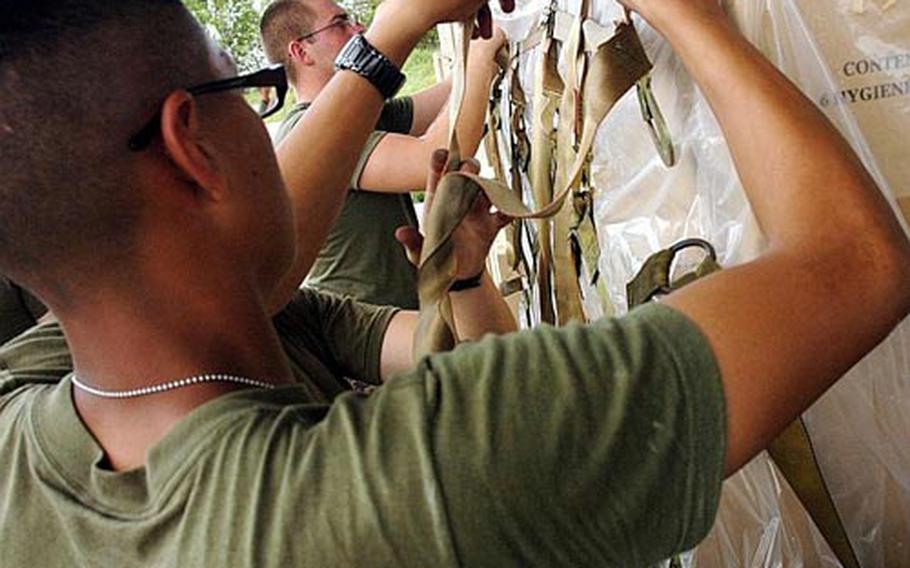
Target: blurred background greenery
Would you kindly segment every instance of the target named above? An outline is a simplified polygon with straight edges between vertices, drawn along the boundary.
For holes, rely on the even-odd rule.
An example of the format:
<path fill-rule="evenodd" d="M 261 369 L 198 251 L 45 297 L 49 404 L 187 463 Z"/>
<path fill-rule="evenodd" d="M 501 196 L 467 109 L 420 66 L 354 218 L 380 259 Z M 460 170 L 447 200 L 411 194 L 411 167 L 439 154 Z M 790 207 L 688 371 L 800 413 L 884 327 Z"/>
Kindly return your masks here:
<path fill-rule="evenodd" d="M 265 66 L 267 63 L 259 41 L 259 17 L 268 4 L 268 0 L 185 0 L 186 5 L 196 16 L 214 38 L 231 53 L 242 72 L 250 72 Z M 402 92 L 403 95 L 411 94 L 435 83 L 435 72 L 433 62 L 433 54 L 438 46 L 438 38 L 434 30 L 421 43 L 408 60 L 403 70 L 408 80 Z M 380 0 L 336 0 L 360 21 L 369 24 Z M 275 118 L 279 120 L 283 117 L 279 115 Z M 293 105 L 286 105 L 286 109 Z"/>

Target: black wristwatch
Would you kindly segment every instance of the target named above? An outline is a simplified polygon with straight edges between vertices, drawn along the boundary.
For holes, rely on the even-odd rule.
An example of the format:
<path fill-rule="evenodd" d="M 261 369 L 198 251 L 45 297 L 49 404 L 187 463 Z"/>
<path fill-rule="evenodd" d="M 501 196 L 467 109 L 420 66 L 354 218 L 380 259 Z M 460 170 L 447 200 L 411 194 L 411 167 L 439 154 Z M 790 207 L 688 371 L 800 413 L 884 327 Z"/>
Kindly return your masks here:
<path fill-rule="evenodd" d="M 386 100 L 395 96 L 405 82 L 406 77 L 391 61 L 368 42 L 361 33 L 351 38 L 338 55 L 335 61 L 335 67 L 339 70 L 350 70 L 362 76 L 372 83 Z"/>
<path fill-rule="evenodd" d="M 466 290 L 476 288 L 482 285 L 482 279 L 486 272 L 486 266 L 475 276 L 464 279 L 456 280 L 449 288 L 449 292 L 457 292 Z"/>

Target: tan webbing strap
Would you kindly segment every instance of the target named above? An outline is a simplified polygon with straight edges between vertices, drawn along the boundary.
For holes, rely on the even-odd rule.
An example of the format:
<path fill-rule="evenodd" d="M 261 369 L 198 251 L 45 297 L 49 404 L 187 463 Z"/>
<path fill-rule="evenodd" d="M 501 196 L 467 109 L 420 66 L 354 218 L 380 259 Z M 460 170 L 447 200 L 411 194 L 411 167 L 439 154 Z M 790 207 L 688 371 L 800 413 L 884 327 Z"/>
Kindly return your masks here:
<path fill-rule="evenodd" d="M 826 484 L 821 474 L 814 450 L 803 419 L 801 418 L 792 423 L 768 448 L 770 455 L 802 503 L 841 564 L 846 568 L 861 568 Z"/>
<path fill-rule="evenodd" d="M 907 196 L 898 197 L 897 201 L 899 208 L 902 213 L 908 224 L 910 224 L 910 195 L 905 195 Z"/>
<path fill-rule="evenodd" d="M 628 22 L 619 23 L 613 36 L 594 21 L 578 19 L 566 47 L 566 59 L 571 62 L 572 54 L 579 54 L 576 61 L 584 61 L 583 51 L 590 53 L 588 66 L 579 70 L 577 66 L 568 65 L 566 76 L 566 90 L 560 106 L 560 124 L 558 138 L 559 164 L 580 163 L 586 166 L 597 128 L 614 104 L 633 86 L 650 72 L 651 65 L 632 24 Z M 588 283 L 597 286 L 605 312 L 611 310 L 603 285 L 599 280 L 597 264 L 600 254 L 593 218 L 589 218 L 574 208 L 565 208 L 555 218 L 554 259 L 556 266 L 556 288 L 557 310 L 560 323 L 584 319 L 579 283 L 580 269 L 583 263 L 587 265 Z M 571 181 L 571 191 L 578 192 L 581 188 L 583 168 Z M 579 145 L 575 147 L 575 135 L 579 113 L 582 118 L 582 136 Z M 557 186 L 564 184 L 563 168 L 557 172 Z M 603 108 L 597 99 L 610 100 L 609 107 Z M 582 197 L 590 203 L 589 193 Z M 572 84 L 576 85 L 575 92 L 570 92 Z M 579 103 L 584 112 L 577 112 Z"/>
<path fill-rule="evenodd" d="M 450 237 L 473 203 L 479 191 L 483 191 L 498 210 L 515 218 L 542 218 L 554 215 L 562 206 L 566 198 L 579 181 L 599 125 L 616 102 L 650 67 L 632 26 L 621 23 L 615 37 L 601 46 L 591 59 L 585 85 L 591 95 L 585 102 L 583 115 L 584 119 L 579 152 L 566 183 L 549 204 L 535 211 L 530 210 L 507 185 L 470 174 L 452 171 L 459 157 L 455 127 L 458 119 L 450 120 L 451 136 L 450 158 L 453 164 L 438 186 L 426 221 L 425 238 L 418 275 L 418 289 L 421 307 L 414 343 L 414 356 L 418 359 L 428 353 L 452 348 L 458 341 L 448 291 L 455 278 L 457 268 Z M 450 109 L 453 117 L 459 117 L 461 104 L 455 97 L 463 95 L 467 40 L 470 31 L 460 24 L 456 24 L 462 31 L 453 35 L 460 37 L 459 61 L 453 73 L 453 104 Z M 638 52 L 632 50 L 638 45 Z"/>
<path fill-rule="evenodd" d="M 587 285 L 593 287 L 599 299 L 602 310 L 601 317 L 609 317 L 615 313 L 607 291 L 605 281 L 599 269 L 599 262 L 601 254 L 594 214 L 593 190 L 588 189 L 575 194 L 573 201 L 576 225 L 572 227 L 570 234 L 576 271 L 583 278 Z M 589 187 L 589 183 L 583 183 L 584 187 Z"/>
<path fill-rule="evenodd" d="M 509 54 L 507 48 L 503 47 L 496 55 L 495 59 L 498 69 L 491 87 L 491 95 L 487 112 L 487 130 L 484 140 L 485 153 L 493 170 L 495 179 L 506 180 L 506 174 L 501 155 L 499 141 L 502 120 L 500 110 L 502 94 L 501 88 L 509 63 Z"/>
<path fill-rule="evenodd" d="M 581 126 L 581 96 L 585 91 L 582 82 L 586 69 L 587 59 L 584 55 L 583 46 L 582 27 L 589 14 L 589 0 L 582 0 L 579 13 L 572 24 L 568 38 L 562 48 L 565 62 L 564 87 L 559 106 L 559 120 L 556 145 L 557 154 L 555 182 L 558 187 L 567 187 L 574 195 L 581 181 L 581 174 L 571 181 L 569 168 L 580 159 L 587 160 L 586 154 L 582 154 L 578 138 Z M 560 210 L 554 219 L 553 240 L 554 286 L 558 324 L 563 325 L 571 321 L 586 321 L 570 235 L 575 222 L 573 208 L 567 207 Z"/>
<path fill-rule="evenodd" d="M 511 83 L 518 78 L 512 71 L 512 58 L 509 46 L 503 46 L 497 53 L 495 60 L 499 68 L 493 82 L 487 116 L 487 131 L 484 139 L 486 155 L 494 173 L 494 178 L 504 182 L 508 177 L 500 143 L 502 134 L 503 83 L 508 79 L 508 104 L 510 109 L 514 108 L 515 102 L 512 97 L 518 94 L 521 98 L 520 105 L 524 105 L 523 94 L 520 90 L 520 82 L 517 88 Z M 498 285 L 501 295 L 506 298 L 522 292 L 525 308 L 529 308 L 530 296 L 525 284 L 530 269 L 521 243 L 522 220 L 518 219 L 503 229 L 506 244 L 505 254 L 500 256 L 499 269 L 500 280 Z M 520 162 L 521 158 L 516 156 L 517 145 L 509 145 L 513 150 L 510 157 L 513 163 L 509 164 L 509 174 L 520 176 L 520 172 L 516 168 L 515 160 Z M 522 118 L 512 115 L 510 136 L 523 136 L 522 132 L 515 133 L 515 130 L 523 130 Z M 518 176 L 518 191 L 521 192 L 521 180 Z M 500 260 L 504 255 L 505 267 Z M 530 314 L 526 314 L 526 318 L 530 321 Z M 512 184 L 514 192 L 517 185 Z"/>
<path fill-rule="evenodd" d="M 768 448 L 769 454 L 803 505 L 844 568 L 860 568 L 858 561 L 818 466 L 817 460 L 804 421 L 800 418 L 788 427 Z M 627 298 L 630 309 L 678 289 L 704 276 L 720 270 L 713 247 L 703 239 L 687 239 L 649 257 L 637 275 L 627 286 Z M 706 258 L 695 270 L 671 282 L 671 268 L 676 255 L 683 250 L 692 247 L 699 247 L 706 251 Z"/>
<path fill-rule="evenodd" d="M 539 207 L 551 202 L 553 195 L 553 164 L 556 145 L 554 123 L 557 108 L 563 93 L 564 85 L 557 70 L 559 51 L 558 42 L 547 36 L 536 71 L 535 79 L 530 170 L 530 181 L 535 204 Z M 551 280 L 552 274 L 552 249 L 550 223 L 549 219 L 542 219 L 537 222 L 537 263 L 536 280 L 539 296 L 540 317 L 542 322 L 552 324 L 556 322 L 552 296 Z"/>
<path fill-rule="evenodd" d="M 508 91 L 509 95 L 508 100 L 510 115 L 510 134 L 511 146 L 510 183 L 513 192 L 520 198 L 523 194 L 522 172 L 527 169 L 527 165 L 530 159 L 531 145 L 528 139 L 524 116 L 526 105 L 525 94 L 521 85 L 517 55 L 513 55 L 510 48 L 507 74 L 509 81 Z M 528 277 L 531 273 L 531 267 L 524 253 L 522 242 L 523 223 L 522 219 L 516 219 L 511 226 L 512 232 L 509 239 L 514 255 L 510 262 L 512 269 Z"/>
<path fill-rule="evenodd" d="M 650 256 L 636 275 L 627 285 L 627 302 L 629 309 L 639 306 L 662 295 L 666 295 L 698 279 L 720 270 L 715 250 L 711 244 L 703 239 L 694 238 L 683 240 Z M 677 255 L 681 252 L 691 248 L 701 248 L 705 253 L 705 257 L 694 270 L 671 282 L 672 267 Z"/>

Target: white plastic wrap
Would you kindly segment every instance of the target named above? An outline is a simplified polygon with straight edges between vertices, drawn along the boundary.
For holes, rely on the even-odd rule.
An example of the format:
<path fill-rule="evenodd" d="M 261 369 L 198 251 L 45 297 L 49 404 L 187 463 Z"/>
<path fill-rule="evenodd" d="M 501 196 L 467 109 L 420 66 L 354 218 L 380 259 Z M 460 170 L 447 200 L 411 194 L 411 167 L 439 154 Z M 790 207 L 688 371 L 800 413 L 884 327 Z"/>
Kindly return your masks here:
<path fill-rule="evenodd" d="M 706 102 L 668 46 L 643 22 L 637 21 L 645 47 L 655 64 L 654 89 L 676 143 L 680 164 L 668 171 L 656 153 L 633 94 L 623 99 L 600 128 L 593 162 L 597 222 L 602 253 L 600 266 L 617 314 L 626 310 L 625 286 L 649 255 L 685 237 L 703 236 L 717 247 L 721 264 L 728 267 L 754 258 L 765 245 L 732 165 L 726 144 Z M 910 210 L 910 166 L 905 141 L 910 128 L 910 0 L 730 0 L 728 9 L 744 35 L 822 107 L 858 152 L 887 195 Z M 910 568 L 910 322 L 904 322 L 897 331 L 853 370 L 805 415 L 822 471 L 863 568 Z M 720 513 L 713 534 L 682 562 L 688 567 L 835 567 L 839 565 L 810 519 L 765 453 L 725 483 Z M 521 1 L 514 15 L 498 15 L 512 40 L 523 38 L 537 21 L 547 1 Z M 594 0 L 594 18 L 604 24 L 619 18 L 621 9 L 611 0 Z M 533 53 L 522 57 L 522 81 L 531 107 Z M 578 0 L 561 0 L 559 8 L 577 14 Z"/>

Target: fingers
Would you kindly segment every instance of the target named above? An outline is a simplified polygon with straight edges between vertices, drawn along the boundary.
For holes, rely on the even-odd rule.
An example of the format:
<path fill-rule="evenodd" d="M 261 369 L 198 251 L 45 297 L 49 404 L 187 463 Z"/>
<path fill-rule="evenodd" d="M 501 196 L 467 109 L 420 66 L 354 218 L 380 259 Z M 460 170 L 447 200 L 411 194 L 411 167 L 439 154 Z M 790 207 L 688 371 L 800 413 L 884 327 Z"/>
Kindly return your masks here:
<path fill-rule="evenodd" d="M 423 218 L 425 221 L 432 206 L 436 188 L 446 168 L 449 154 L 447 150 L 441 149 L 434 151 L 431 160 L 430 169 L 427 180 L 423 214 Z"/>
<path fill-rule="evenodd" d="M 496 211 L 494 215 L 494 222 L 498 230 L 508 225 L 514 221 L 514 218 L 500 211 Z"/>
<path fill-rule="evenodd" d="M 409 226 L 398 227 L 394 235 L 396 239 L 403 245 L 407 257 L 414 266 L 419 266 L 420 257 L 422 249 L 423 237 L 416 228 Z"/>
<path fill-rule="evenodd" d="M 481 166 L 479 161 L 472 157 L 462 161 L 462 162 L 459 168 L 459 171 L 467 173 L 476 174 L 480 173 Z"/>
<path fill-rule="evenodd" d="M 427 180 L 426 189 L 428 194 L 435 191 L 447 163 L 448 159 L 448 151 L 443 149 L 439 149 L 433 152 L 431 159 L 430 169 Z"/>
<path fill-rule="evenodd" d="M 476 39 L 478 32 L 480 37 L 487 39 L 492 38 L 493 28 L 493 21 L 489 6 L 485 4 L 478 12 L 477 17 L 477 26 L 475 30 L 475 37 Z"/>

